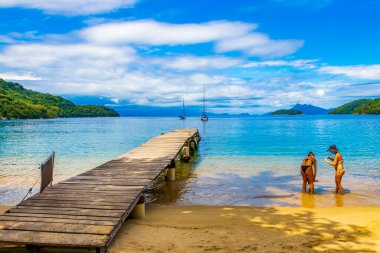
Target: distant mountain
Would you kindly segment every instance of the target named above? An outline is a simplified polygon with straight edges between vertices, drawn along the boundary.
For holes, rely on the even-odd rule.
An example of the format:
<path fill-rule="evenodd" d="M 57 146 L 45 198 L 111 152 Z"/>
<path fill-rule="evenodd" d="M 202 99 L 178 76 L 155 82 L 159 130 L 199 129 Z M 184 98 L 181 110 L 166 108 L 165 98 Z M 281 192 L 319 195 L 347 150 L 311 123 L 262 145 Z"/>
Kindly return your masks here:
<path fill-rule="evenodd" d="M 21 85 L 17 83 L 9 82 L 0 79 L 0 119 L 24 119 L 47 118 L 70 117 L 118 117 L 119 115 L 117 112 L 110 108 L 98 105 L 83 105 L 79 106 L 61 97 L 48 94 L 45 94 L 26 89 Z"/>
<path fill-rule="evenodd" d="M 242 113 L 237 116 L 242 117 L 249 117 L 254 116 L 248 113 Z"/>
<path fill-rule="evenodd" d="M 308 104 L 297 104 L 290 109 L 292 109 L 301 111 L 304 115 L 323 115 L 328 114 L 329 111 L 330 110 L 319 107 L 318 107 Z"/>
<path fill-rule="evenodd" d="M 350 102 L 338 107 L 335 109 L 330 111 L 329 114 L 380 114 L 380 98 L 376 98 L 378 99 L 361 99 Z"/>
<path fill-rule="evenodd" d="M 271 115 L 277 116 L 284 115 L 303 115 L 303 112 L 295 109 L 280 109 L 282 110 L 278 110 L 271 113 Z"/>

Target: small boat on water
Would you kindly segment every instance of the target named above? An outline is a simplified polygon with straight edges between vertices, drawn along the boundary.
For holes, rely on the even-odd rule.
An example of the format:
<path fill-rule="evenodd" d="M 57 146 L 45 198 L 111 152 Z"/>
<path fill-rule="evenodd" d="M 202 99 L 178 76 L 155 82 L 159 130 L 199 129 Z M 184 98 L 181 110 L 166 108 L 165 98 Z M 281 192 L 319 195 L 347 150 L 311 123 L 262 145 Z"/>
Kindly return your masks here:
<path fill-rule="evenodd" d="M 184 97 L 183 100 L 183 110 L 182 114 L 178 116 L 180 120 L 185 120 L 186 118 L 185 108 Z"/>
<path fill-rule="evenodd" d="M 208 116 L 206 115 L 205 108 L 205 86 L 204 84 L 204 88 L 203 101 L 203 112 L 201 117 L 201 121 L 208 121 Z"/>

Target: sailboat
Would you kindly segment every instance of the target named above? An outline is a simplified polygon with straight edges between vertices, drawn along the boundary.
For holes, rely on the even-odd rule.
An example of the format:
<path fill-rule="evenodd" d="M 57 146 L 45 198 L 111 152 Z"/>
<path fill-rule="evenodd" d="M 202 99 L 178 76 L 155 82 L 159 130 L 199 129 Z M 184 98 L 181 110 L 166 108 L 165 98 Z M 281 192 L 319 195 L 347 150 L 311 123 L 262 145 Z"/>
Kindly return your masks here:
<path fill-rule="evenodd" d="M 206 115 L 205 108 L 205 86 L 204 84 L 204 88 L 203 101 L 203 113 L 201 119 L 201 121 L 208 121 L 208 116 Z"/>
<path fill-rule="evenodd" d="M 182 115 L 179 115 L 179 119 L 181 120 L 185 120 L 186 118 L 185 110 L 184 97 L 183 99 L 183 110 Z"/>

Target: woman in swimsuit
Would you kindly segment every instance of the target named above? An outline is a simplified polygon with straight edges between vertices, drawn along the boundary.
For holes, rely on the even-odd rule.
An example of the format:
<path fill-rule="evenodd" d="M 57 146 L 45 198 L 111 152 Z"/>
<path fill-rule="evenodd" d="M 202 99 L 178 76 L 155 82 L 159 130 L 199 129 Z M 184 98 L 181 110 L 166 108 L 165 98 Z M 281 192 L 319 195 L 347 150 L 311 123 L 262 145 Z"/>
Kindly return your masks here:
<path fill-rule="evenodd" d="M 341 184 L 342 178 L 345 173 L 345 170 L 343 166 L 343 161 L 342 156 L 338 151 L 338 147 L 337 149 L 336 145 L 331 145 L 327 151 L 328 151 L 335 155 L 335 157 L 334 158 L 328 157 L 325 158 L 324 161 L 335 168 L 336 171 L 335 176 L 336 189 L 335 192 L 343 194 L 344 192 L 344 190 Z"/>
<path fill-rule="evenodd" d="M 308 182 L 309 184 L 309 193 L 315 194 L 314 193 L 314 182 L 319 182 L 316 180 L 317 168 L 317 162 L 315 157 L 313 153 L 309 152 L 307 157 L 305 157 L 301 165 L 300 172 L 302 176 L 303 179 L 302 190 L 303 193 L 306 193 L 306 186 Z M 314 164 L 314 173 L 312 168 L 313 167 Z"/>

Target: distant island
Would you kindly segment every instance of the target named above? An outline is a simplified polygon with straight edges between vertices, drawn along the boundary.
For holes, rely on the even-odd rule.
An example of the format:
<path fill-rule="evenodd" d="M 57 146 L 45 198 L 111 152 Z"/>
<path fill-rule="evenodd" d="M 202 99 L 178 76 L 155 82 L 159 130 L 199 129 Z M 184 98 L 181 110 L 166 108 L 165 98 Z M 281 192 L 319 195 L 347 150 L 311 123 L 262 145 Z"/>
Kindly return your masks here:
<path fill-rule="evenodd" d="M 300 110 L 304 115 L 327 115 L 330 110 L 331 109 L 327 109 L 315 106 L 308 104 L 297 104 L 290 109 Z"/>
<path fill-rule="evenodd" d="M 282 110 L 278 110 L 271 113 L 271 115 L 277 116 L 286 115 L 303 115 L 303 112 L 295 109 L 280 109 Z"/>
<path fill-rule="evenodd" d="M 297 104 L 292 107 L 293 108 L 287 109 L 283 109 L 272 112 L 271 112 L 264 114 L 264 116 L 271 115 L 277 116 L 280 115 L 324 115 L 328 114 L 329 110 L 330 109 L 326 109 L 308 104 Z"/>
<path fill-rule="evenodd" d="M 26 89 L 21 85 L 17 83 L 4 81 L 3 79 L 0 79 L 0 119 L 22 119 L 55 118 L 84 117 L 118 117 L 119 115 L 115 110 L 99 105 L 77 105 L 68 100 L 64 99 L 63 97 L 46 94 L 41 93 Z"/>
<path fill-rule="evenodd" d="M 361 99 L 350 102 L 338 107 L 335 109 L 330 111 L 329 114 L 380 114 L 380 98 L 376 98 L 378 99 Z"/>
<path fill-rule="evenodd" d="M 327 109 L 306 104 L 297 104 L 289 109 L 283 109 L 268 113 L 263 115 L 266 115 L 315 115 L 338 114 L 380 114 L 380 97 L 375 99 L 359 99 L 345 104 L 334 109 Z"/>

